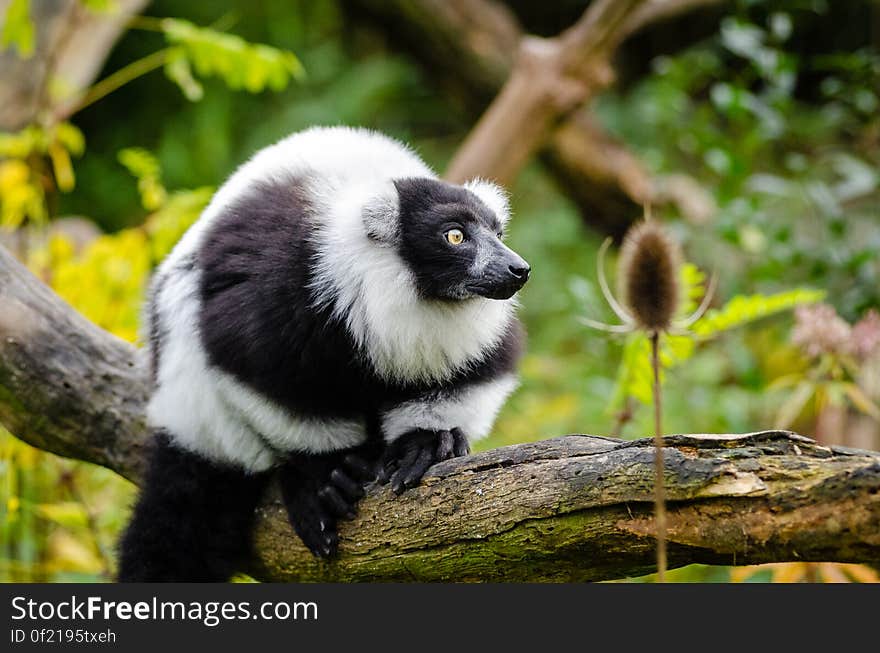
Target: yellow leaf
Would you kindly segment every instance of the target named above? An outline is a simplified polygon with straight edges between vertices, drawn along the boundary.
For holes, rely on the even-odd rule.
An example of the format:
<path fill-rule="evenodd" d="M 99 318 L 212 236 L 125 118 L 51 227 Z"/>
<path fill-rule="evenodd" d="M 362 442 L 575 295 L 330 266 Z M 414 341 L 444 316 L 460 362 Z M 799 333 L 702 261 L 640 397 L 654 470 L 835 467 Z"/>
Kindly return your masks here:
<path fill-rule="evenodd" d="M 89 546 L 80 539 L 63 530 L 59 529 L 50 535 L 48 542 L 49 555 L 53 571 L 61 571 L 91 573 L 97 573 L 103 571 L 103 562 L 97 554 L 94 547 Z"/>
<path fill-rule="evenodd" d="M 19 497 L 15 496 L 10 496 L 7 500 L 7 511 L 10 513 L 17 513 L 20 508 L 21 503 Z"/>
<path fill-rule="evenodd" d="M 35 505 L 35 512 L 41 517 L 66 527 L 71 528 L 79 528 L 87 526 L 87 515 L 82 505 L 75 502 L 61 502 L 57 503 L 44 503 Z"/>
<path fill-rule="evenodd" d="M 75 185 L 75 178 L 70 158 L 67 150 L 56 141 L 49 146 L 48 153 L 52 163 L 55 180 L 59 190 L 63 192 L 68 192 L 72 191 Z"/>

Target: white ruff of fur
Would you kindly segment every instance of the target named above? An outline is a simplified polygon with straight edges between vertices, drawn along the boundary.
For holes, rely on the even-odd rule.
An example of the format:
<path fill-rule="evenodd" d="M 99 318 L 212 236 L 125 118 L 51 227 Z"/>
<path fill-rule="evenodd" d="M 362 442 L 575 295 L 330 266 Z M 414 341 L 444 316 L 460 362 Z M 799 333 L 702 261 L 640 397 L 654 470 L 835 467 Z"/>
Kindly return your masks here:
<path fill-rule="evenodd" d="M 506 375 L 483 383 L 471 385 L 445 398 L 433 399 L 429 401 L 413 401 L 405 403 L 383 414 L 382 419 L 382 429 L 386 441 L 391 442 L 415 428 L 430 430 L 449 430 L 456 427 L 461 429 L 470 441 L 478 440 L 488 435 L 499 411 L 507 398 L 519 384 L 514 375 Z"/>
<path fill-rule="evenodd" d="M 313 293 L 318 305 L 332 304 L 335 316 L 345 323 L 352 336 L 368 357 L 376 372 L 384 378 L 407 382 L 445 380 L 468 365 L 479 361 L 499 342 L 510 322 L 515 308 L 514 300 L 499 301 L 476 297 L 456 302 L 427 301 L 419 296 L 412 273 L 392 246 L 379 243 L 368 237 L 362 219 L 362 208 L 366 202 L 375 201 L 376 184 L 367 187 L 337 188 L 333 195 L 335 201 L 316 206 L 316 214 L 326 216 L 319 223 L 315 241 L 318 246 Z M 395 192 L 389 182 L 385 192 Z"/>
<path fill-rule="evenodd" d="M 503 226 L 506 226 L 510 218 L 510 209 L 508 195 L 505 189 L 490 181 L 479 178 L 475 178 L 463 184 L 464 188 L 472 192 L 479 197 L 488 208 L 494 212 L 496 216 Z"/>

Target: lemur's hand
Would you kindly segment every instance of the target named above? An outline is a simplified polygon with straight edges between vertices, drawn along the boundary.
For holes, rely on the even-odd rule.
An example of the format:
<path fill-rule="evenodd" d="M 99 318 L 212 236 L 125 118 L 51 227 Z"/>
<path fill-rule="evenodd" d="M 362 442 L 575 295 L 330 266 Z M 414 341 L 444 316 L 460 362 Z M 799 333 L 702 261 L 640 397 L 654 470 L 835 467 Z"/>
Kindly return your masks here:
<path fill-rule="evenodd" d="M 353 519 L 356 513 L 358 501 L 364 496 L 364 487 L 376 479 L 376 466 L 355 453 L 346 454 L 312 455 L 297 454 L 291 457 L 283 468 L 280 479 L 282 493 L 290 522 L 295 531 L 313 554 L 319 557 L 331 557 L 337 552 L 338 544 L 337 522 L 341 519 Z"/>
<path fill-rule="evenodd" d="M 387 447 L 378 479 L 381 484 L 391 483 L 392 491 L 399 495 L 406 489 L 418 485 L 425 473 L 434 464 L 455 457 L 467 455 L 469 451 L 468 439 L 458 427 L 450 430 L 436 431 L 416 429 L 401 436 Z"/>

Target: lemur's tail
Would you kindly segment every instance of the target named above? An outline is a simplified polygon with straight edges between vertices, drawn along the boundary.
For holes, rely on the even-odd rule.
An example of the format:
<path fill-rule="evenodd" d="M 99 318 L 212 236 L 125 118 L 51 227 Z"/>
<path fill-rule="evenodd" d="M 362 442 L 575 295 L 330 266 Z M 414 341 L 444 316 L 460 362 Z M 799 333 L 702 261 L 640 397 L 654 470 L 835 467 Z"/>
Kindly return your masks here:
<path fill-rule="evenodd" d="M 120 542 L 120 561 L 118 578 L 120 582 L 223 582 L 237 571 L 250 554 L 255 508 L 269 478 L 269 473 L 249 474 L 238 468 L 218 465 L 175 445 L 168 434 L 160 431 L 154 437 L 146 476 L 130 522 Z"/>

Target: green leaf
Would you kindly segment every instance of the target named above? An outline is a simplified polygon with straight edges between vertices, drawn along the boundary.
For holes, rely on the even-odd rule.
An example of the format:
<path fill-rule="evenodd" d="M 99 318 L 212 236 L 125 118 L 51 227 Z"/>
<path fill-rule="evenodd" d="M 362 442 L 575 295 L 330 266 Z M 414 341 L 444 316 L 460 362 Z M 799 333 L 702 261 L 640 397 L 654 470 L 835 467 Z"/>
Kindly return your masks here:
<path fill-rule="evenodd" d="M 99 14 L 112 14 L 119 10 L 118 4 L 116 0 L 78 0 L 85 8 L 94 13 Z"/>
<path fill-rule="evenodd" d="M 81 156 L 85 149 L 85 139 L 83 133 L 75 126 L 68 122 L 63 122 L 56 125 L 54 135 L 56 140 L 71 154 L 75 156 Z"/>
<path fill-rule="evenodd" d="M 167 62 L 164 67 L 165 74 L 170 80 L 177 84 L 187 99 L 193 102 L 200 101 L 204 95 L 204 90 L 202 86 L 193 76 L 190 63 L 183 48 L 173 48 L 169 53 Z"/>
<path fill-rule="evenodd" d="M 144 208 L 150 211 L 154 211 L 160 208 L 166 201 L 167 193 L 161 182 L 161 170 L 158 160 L 147 150 L 140 148 L 125 148 L 118 153 L 119 162 L 138 180 L 138 188 Z"/>
<path fill-rule="evenodd" d="M 34 152 L 44 152 L 47 143 L 47 139 L 44 131 L 39 127 L 31 125 L 16 133 L 0 133 L 0 157 L 9 158 L 24 159 Z"/>
<path fill-rule="evenodd" d="M 284 90 L 291 78 L 300 79 L 304 73 L 301 63 L 293 53 L 261 44 L 252 44 L 237 36 L 201 27 L 180 19 L 163 19 L 161 25 L 167 40 L 173 46 L 171 55 L 165 67 L 166 75 L 179 85 L 189 100 L 199 100 L 203 91 L 191 74 L 193 70 L 201 77 L 219 76 L 231 89 L 244 89 L 252 93 L 257 93 L 269 88 L 276 91 Z"/>
<path fill-rule="evenodd" d="M 693 325 L 690 334 L 663 334 L 660 341 L 661 383 L 664 377 L 663 371 L 671 369 L 691 358 L 699 341 L 708 340 L 723 332 L 800 305 L 820 301 L 825 297 L 824 291 L 805 289 L 797 289 L 772 295 L 759 294 L 734 297 L 720 309 L 710 311 Z M 628 395 L 646 406 L 652 403 L 653 372 L 650 361 L 650 346 L 648 338 L 643 333 L 634 333 L 627 338 L 623 356 L 608 409 L 612 412 L 620 407 Z M 684 264 L 681 275 L 688 310 L 692 311 L 703 292 L 705 275 L 690 264 Z"/>
<path fill-rule="evenodd" d="M 710 338 L 720 333 L 731 329 L 798 306 L 817 302 L 824 299 L 826 292 L 819 290 L 802 288 L 771 295 L 758 294 L 736 296 L 720 309 L 710 310 L 691 327 L 694 334 L 702 338 Z"/>
<path fill-rule="evenodd" d="M 685 300 L 681 303 L 677 317 L 681 318 L 685 318 L 696 310 L 706 290 L 706 275 L 697 266 L 690 263 L 686 263 L 681 267 L 680 274 L 680 282 L 683 290 L 682 295 Z"/>
<path fill-rule="evenodd" d="M 5 19 L 0 37 L 0 48 L 5 48 L 11 45 L 15 46 L 21 58 L 28 59 L 33 55 L 35 42 L 34 26 L 30 18 L 29 0 L 12 0 L 7 9 Z"/>
<path fill-rule="evenodd" d="M 180 239 L 184 233 L 196 220 L 209 202 L 215 190 L 211 187 L 200 187 L 200 188 L 172 193 L 160 209 L 151 215 L 146 224 L 146 228 L 150 238 L 151 252 L 153 260 L 157 262 L 163 259 Z"/>
<path fill-rule="evenodd" d="M 60 525 L 70 528 L 85 527 L 88 522 L 86 512 L 81 504 L 74 502 L 59 502 L 57 503 L 42 503 L 35 506 L 36 512 L 40 517 L 54 522 Z"/>

